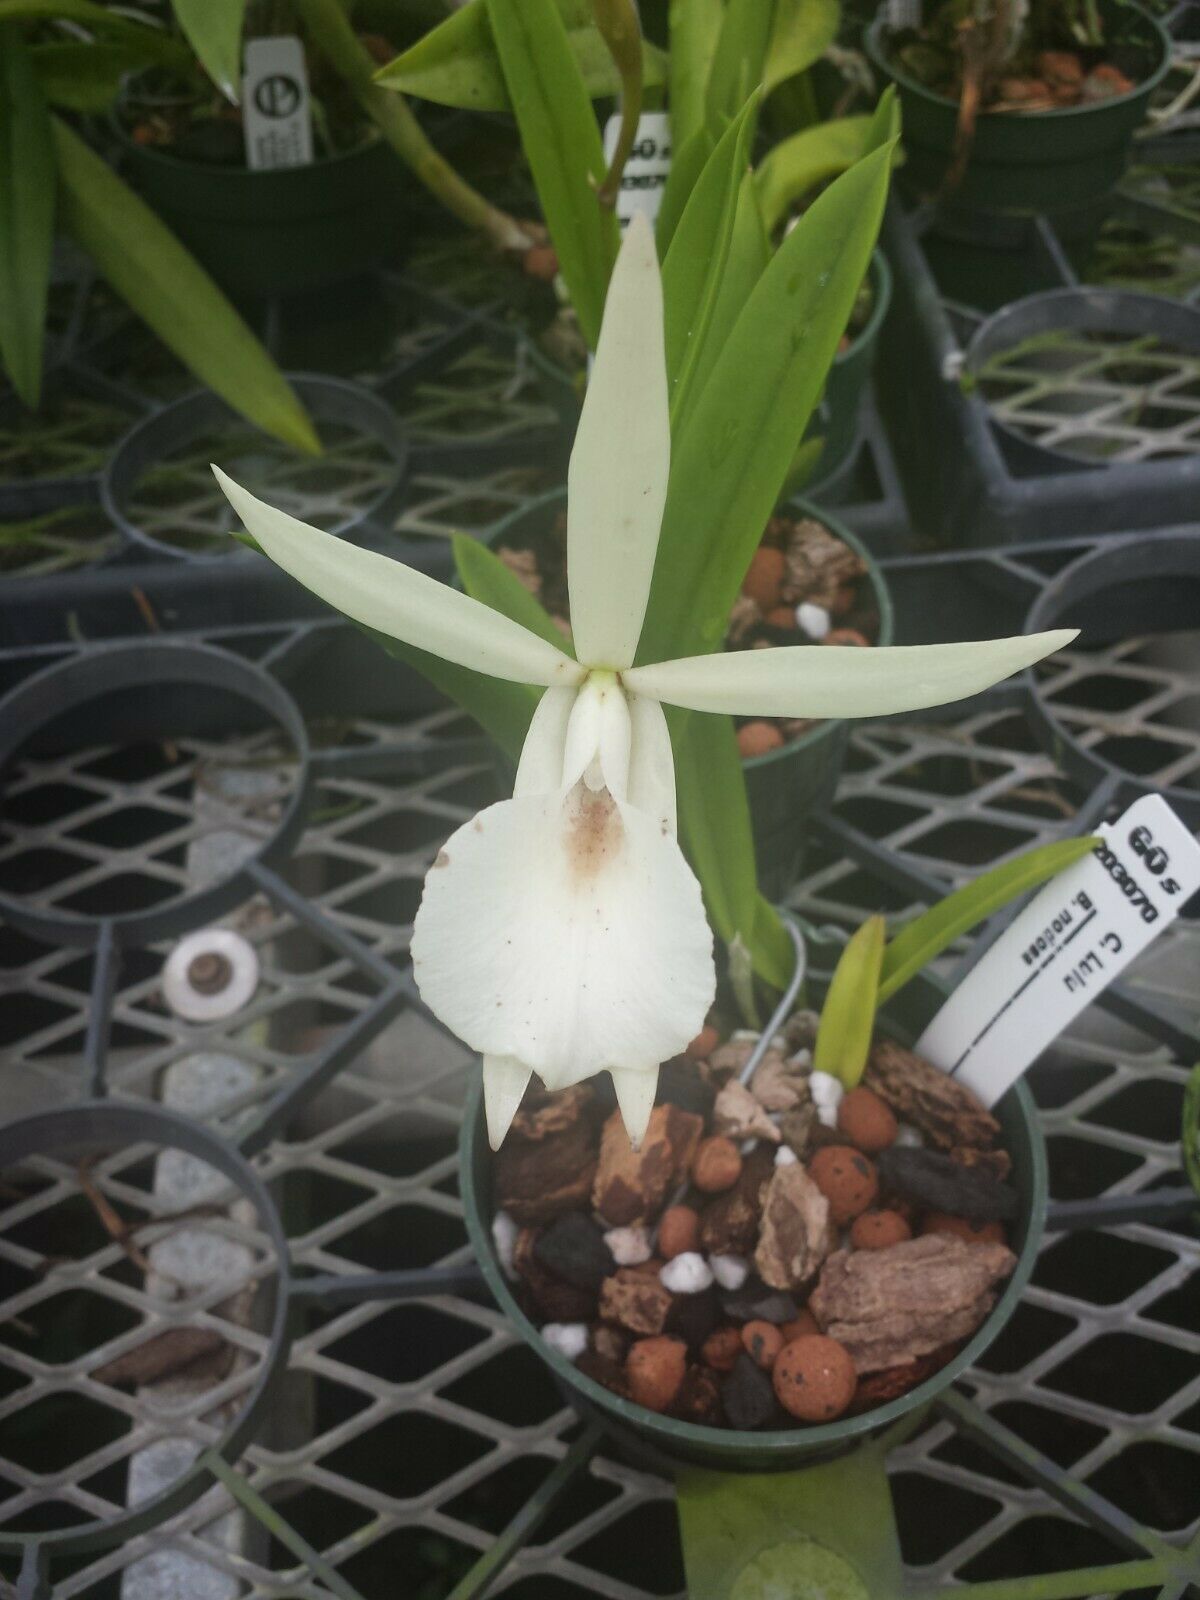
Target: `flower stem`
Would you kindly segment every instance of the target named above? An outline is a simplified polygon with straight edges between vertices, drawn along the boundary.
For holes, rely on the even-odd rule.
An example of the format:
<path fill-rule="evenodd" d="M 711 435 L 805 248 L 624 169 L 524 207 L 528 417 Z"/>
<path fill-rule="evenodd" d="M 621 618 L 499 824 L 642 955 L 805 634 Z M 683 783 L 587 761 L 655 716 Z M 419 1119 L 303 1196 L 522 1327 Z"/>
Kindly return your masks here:
<path fill-rule="evenodd" d="M 496 207 L 464 180 L 431 144 L 402 96 L 379 87 L 373 80 L 375 64 L 365 47 L 361 44 L 338 0 L 298 0 L 298 7 L 310 37 L 349 86 L 363 111 L 416 177 L 443 206 L 467 226 L 485 235 L 499 250 L 524 251 L 535 243 L 511 216 Z"/>

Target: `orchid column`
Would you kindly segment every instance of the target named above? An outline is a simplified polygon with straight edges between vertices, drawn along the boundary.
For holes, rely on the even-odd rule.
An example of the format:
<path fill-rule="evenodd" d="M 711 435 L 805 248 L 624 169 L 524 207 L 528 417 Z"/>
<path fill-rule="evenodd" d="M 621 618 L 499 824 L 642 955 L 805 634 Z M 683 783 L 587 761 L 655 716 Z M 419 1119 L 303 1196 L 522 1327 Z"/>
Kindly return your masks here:
<path fill-rule="evenodd" d="M 1072 630 L 969 644 L 854 650 L 791 647 L 712 655 L 633 667 L 652 580 L 670 584 L 672 574 L 654 569 L 671 464 L 660 278 L 652 231 L 641 217 L 630 225 L 612 276 L 595 364 L 570 462 L 568 486 L 568 573 L 575 658 L 488 607 L 399 563 L 314 529 L 254 498 L 214 468 L 242 522 L 270 558 L 352 619 L 464 667 L 545 689 L 527 735 L 511 799 L 486 808 L 450 837 L 427 876 L 411 944 L 414 972 L 423 999 L 443 1022 L 482 1055 L 489 1136 L 498 1148 L 533 1072 L 552 1090 L 609 1070 L 630 1138 L 640 1141 L 653 1106 L 658 1066 L 698 1034 L 715 993 L 713 950 L 699 886 L 677 843 L 674 767 L 662 703 L 707 712 L 814 718 L 872 716 L 927 707 L 974 694 L 1069 642 Z"/>

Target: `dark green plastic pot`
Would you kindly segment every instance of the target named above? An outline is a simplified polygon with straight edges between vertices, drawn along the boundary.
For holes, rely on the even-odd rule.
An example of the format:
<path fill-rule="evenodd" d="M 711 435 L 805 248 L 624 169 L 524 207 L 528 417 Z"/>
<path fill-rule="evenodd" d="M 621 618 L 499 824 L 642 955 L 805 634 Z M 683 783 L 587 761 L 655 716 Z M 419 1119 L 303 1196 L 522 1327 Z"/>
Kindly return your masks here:
<path fill-rule="evenodd" d="M 810 817 L 831 802 L 840 775 L 849 731 L 845 720 L 829 720 L 775 751 L 743 762 L 754 831 L 759 880 L 765 894 L 781 900 L 800 874 Z M 780 509 L 798 516 L 813 516 L 846 543 L 863 559 L 879 616 L 879 646 L 892 643 L 894 619 L 890 595 L 882 571 L 864 544 L 835 518 L 804 499 L 793 499 Z M 519 542 L 519 538 L 544 531 L 555 514 L 565 506 L 566 492 L 559 488 L 533 500 L 498 523 L 489 537 L 490 545 Z"/>
<path fill-rule="evenodd" d="M 1032 1272 L 1041 1239 L 1047 1195 L 1046 1153 L 1036 1109 L 1025 1083 L 1017 1082 L 995 1109 L 1013 1165 L 1012 1180 L 1021 1198 L 1021 1215 L 1012 1237 L 1018 1264 L 990 1316 L 953 1360 L 927 1381 L 889 1403 L 864 1414 L 813 1427 L 755 1432 L 746 1432 L 695 1425 L 655 1413 L 616 1395 L 579 1372 L 569 1360 L 548 1346 L 518 1304 L 496 1256 L 491 1230 L 495 1209 L 492 1192 L 493 1157 L 486 1135 L 481 1081 L 476 1081 L 468 1098 L 460 1139 L 460 1181 L 466 1224 L 475 1255 L 497 1304 L 554 1376 L 578 1411 L 595 1419 L 630 1448 L 659 1464 L 758 1473 L 793 1469 L 832 1459 L 881 1432 L 934 1398 L 983 1355 L 1012 1315 Z"/>
<path fill-rule="evenodd" d="M 372 270 L 398 248 L 409 183 L 406 169 L 388 145 L 375 135 L 351 151 L 303 166 L 258 171 L 183 161 L 160 149 L 137 145 L 117 123 L 125 173 L 131 184 L 221 286 L 234 298 L 252 298 L 317 290 Z"/>
<path fill-rule="evenodd" d="M 1129 0 L 1099 0 L 1104 28 L 1120 23 L 1122 43 L 1138 44 L 1145 53 L 1145 71 L 1131 93 L 1095 104 L 1027 114 L 981 113 L 966 170 L 949 203 L 954 212 L 1010 213 L 1089 216 L 1115 186 L 1125 171 L 1134 134 L 1146 118 L 1150 97 L 1169 67 L 1171 40 L 1160 22 Z M 938 193 L 952 157 L 958 109 L 955 102 L 928 89 L 893 61 L 887 46 L 886 22 L 882 12 L 865 32 L 865 49 L 878 73 L 897 86 L 902 110 L 905 163 L 898 171 L 898 180 L 907 192 L 923 199 Z"/>
<path fill-rule="evenodd" d="M 891 271 L 882 252 L 877 249 L 872 256 L 868 277 L 872 293 L 871 311 L 867 322 L 846 349 L 835 356 L 822 400 L 807 432 L 807 439 L 822 438 L 823 444 L 809 483 L 816 485 L 832 479 L 846 463 L 858 439 L 860 406 L 873 369 L 881 329 L 890 304 L 892 289 Z"/>

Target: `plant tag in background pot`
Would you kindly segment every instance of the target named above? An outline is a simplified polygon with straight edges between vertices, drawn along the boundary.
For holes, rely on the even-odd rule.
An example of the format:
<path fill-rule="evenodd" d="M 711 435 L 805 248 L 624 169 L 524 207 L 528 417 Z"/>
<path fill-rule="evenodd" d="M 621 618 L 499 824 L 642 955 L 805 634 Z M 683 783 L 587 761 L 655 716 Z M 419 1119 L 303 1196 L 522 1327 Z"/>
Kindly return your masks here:
<path fill-rule="evenodd" d="M 645 112 L 639 118 L 637 136 L 624 169 L 615 207 L 622 230 L 636 213 L 644 213 L 652 223 L 656 222 L 671 163 L 671 139 L 668 114 L 664 112 Z M 604 132 L 604 149 L 606 160 L 610 162 L 616 149 L 622 118 L 616 113 L 607 120 Z"/>
<path fill-rule="evenodd" d="M 1138 800 L 1116 821 L 1096 829 L 1102 841 L 1093 852 L 1059 874 L 1037 894 L 957 988 L 916 1043 L 917 1053 L 957 1078 L 991 1107 L 1057 1035 L 1169 925 L 1200 886 L 1200 846 L 1162 798 L 1153 795 Z"/>
<path fill-rule="evenodd" d="M 311 164 L 313 151 L 309 88 L 303 49 L 299 39 L 292 35 L 252 39 L 244 45 L 243 118 L 247 165 L 255 170 Z"/>

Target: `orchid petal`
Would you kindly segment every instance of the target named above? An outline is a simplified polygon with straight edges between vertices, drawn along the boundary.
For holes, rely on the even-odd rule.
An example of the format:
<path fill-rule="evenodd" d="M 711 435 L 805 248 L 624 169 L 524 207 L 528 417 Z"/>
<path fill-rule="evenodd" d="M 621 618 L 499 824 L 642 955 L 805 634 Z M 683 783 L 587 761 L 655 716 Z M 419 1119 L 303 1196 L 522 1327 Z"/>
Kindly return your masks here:
<path fill-rule="evenodd" d="M 665 715 L 658 701 L 632 694 L 628 699 L 632 732 L 628 795 L 628 803 L 649 815 L 673 837 L 677 830 L 676 786 L 673 753 Z"/>
<path fill-rule="evenodd" d="M 483 1081 L 486 1119 L 490 1146 L 494 1150 L 498 1150 L 518 1110 L 533 1070 L 513 1058 L 485 1056 L 483 1060 Z"/>
<path fill-rule="evenodd" d="M 556 792 L 561 788 L 568 726 L 578 695 L 573 688 L 550 688 L 545 691 L 534 712 L 524 742 L 514 782 L 514 796 Z"/>
<path fill-rule="evenodd" d="M 272 560 L 314 593 L 357 622 L 464 667 L 519 683 L 566 685 L 581 682 L 585 670 L 549 643 L 490 607 L 398 561 L 317 529 L 257 499 L 214 466 L 219 484 L 248 531 Z"/>
<path fill-rule="evenodd" d="M 990 641 L 870 649 L 803 646 L 720 653 L 637 667 L 622 674 L 626 689 L 681 707 L 715 713 L 816 718 L 881 716 L 939 705 L 972 696 L 1068 644 L 1078 630 L 1065 629 Z"/>
<path fill-rule="evenodd" d="M 449 1028 L 480 1054 L 513 1058 L 532 1067 L 549 1089 L 612 1067 L 667 1059 L 681 1051 L 700 1029 L 715 992 L 712 944 L 697 883 L 674 839 L 651 817 L 578 784 L 568 795 L 527 795 L 486 808 L 449 838 L 428 875 L 411 942 L 414 974 L 423 999 Z"/>
<path fill-rule="evenodd" d="M 578 693 L 568 726 L 561 787 L 566 791 L 582 778 L 594 792 L 607 788 L 618 801 L 626 798 L 630 757 L 631 725 L 627 700 L 613 674 L 591 676 Z"/>
<path fill-rule="evenodd" d="M 646 1068 L 611 1069 L 611 1076 L 618 1104 L 628 1137 L 634 1150 L 640 1149 L 654 1104 L 657 1091 L 658 1077 L 657 1064 Z"/>
<path fill-rule="evenodd" d="M 661 283 L 653 231 L 640 213 L 631 221 L 611 276 L 600 337 L 568 469 L 568 574 L 573 641 L 579 659 L 589 665 L 619 669 L 633 662 L 646 610 L 667 489 L 670 461 L 670 436 Z"/>

